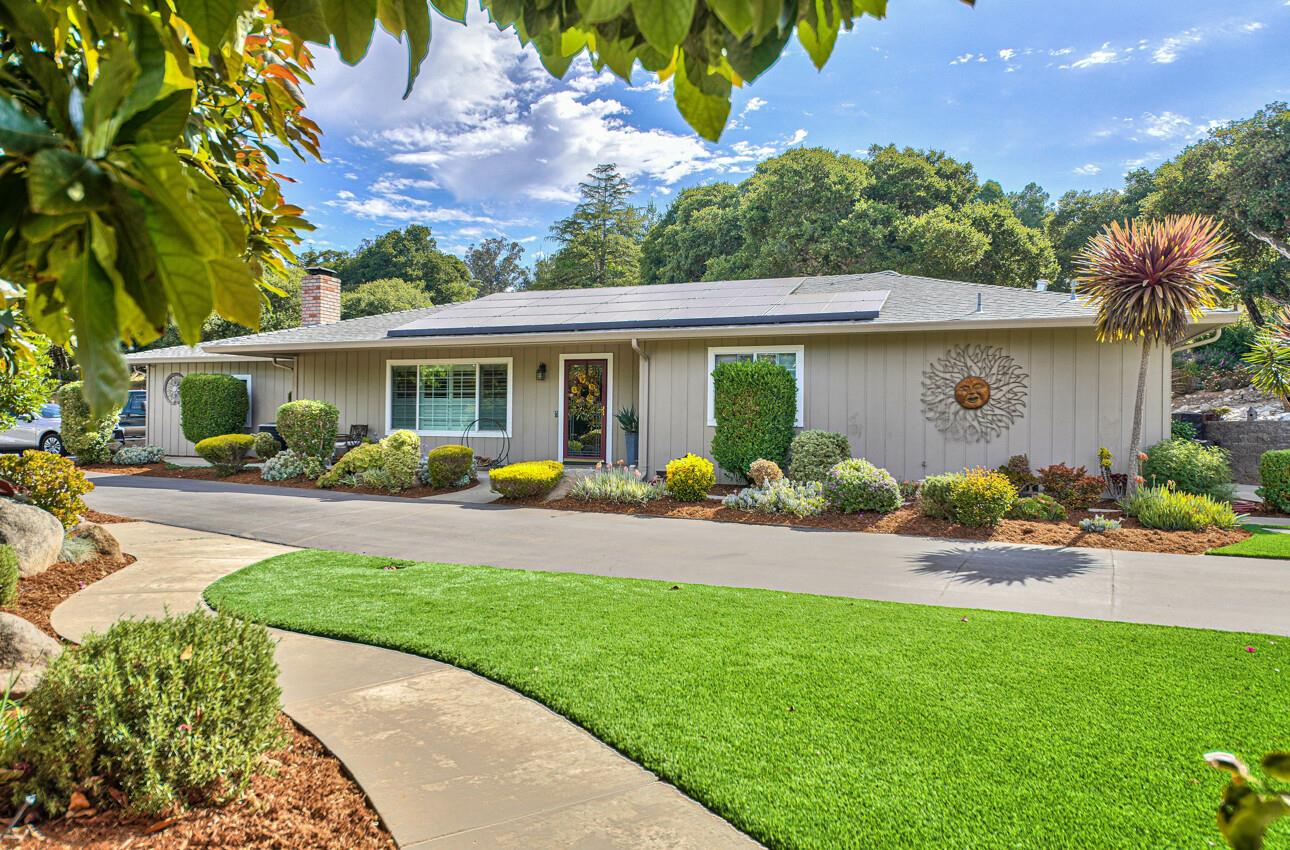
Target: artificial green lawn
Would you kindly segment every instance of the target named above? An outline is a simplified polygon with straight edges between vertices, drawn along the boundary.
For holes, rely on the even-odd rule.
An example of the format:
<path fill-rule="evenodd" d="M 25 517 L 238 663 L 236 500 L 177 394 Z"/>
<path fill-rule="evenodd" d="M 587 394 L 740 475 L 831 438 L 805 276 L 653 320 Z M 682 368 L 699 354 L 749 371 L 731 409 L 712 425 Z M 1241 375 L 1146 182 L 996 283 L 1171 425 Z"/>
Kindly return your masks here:
<path fill-rule="evenodd" d="M 1230 555 L 1248 557 L 1290 559 L 1290 534 L 1272 531 L 1264 526 L 1248 524 L 1242 527 L 1253 535 L 1249 538 L 1226 546 L 1211 550 L 1206 554 L 1217 555 Z"/>
<path fill-rule="evenodd" d="M 1290 743 L 1290 641 L 1263 636 L 589 576 L 409 562 L 307 550 L 260 562 L 215 583 L 205 595 L 216 608 L 271 625 L 406 650 L 466 667 L 530 695 L 580 724 L 772 848 L 1209 848 L 1220 842 L 1212 819 L 1225 777 L 1200 760 L 1206 750 L 1231 750 L 1250 760 Z M 1284 821 L 1271 832 L 1270 849 L 1290 838 Z"/>

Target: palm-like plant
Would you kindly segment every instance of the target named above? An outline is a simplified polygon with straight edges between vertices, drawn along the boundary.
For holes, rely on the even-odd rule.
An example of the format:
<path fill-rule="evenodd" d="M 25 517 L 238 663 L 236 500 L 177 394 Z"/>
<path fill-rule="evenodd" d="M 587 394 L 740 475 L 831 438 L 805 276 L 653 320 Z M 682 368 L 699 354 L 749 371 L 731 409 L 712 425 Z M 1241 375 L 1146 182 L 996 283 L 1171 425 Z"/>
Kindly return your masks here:
<path fill-rule="evenodd" d="M 1209 308 L 1218 307 L 1220 297 L 1231 290 L 1226 282 L 1232 268 L 1227 255 L 1231 243 L 1218 222 L 1206 216 L 1187 215 L 1149 221 L 1137 219 L 1123 223 L 1113 222 L 1090 240 L 1076 258 L 1081 294 L 1098 309 L 1096 332 L 1100 342 L 1143 342 L 1129 453 L 1129 488 L 1135 488 L 1138 475 L 1143 413 L 1149 357 L 1156 345 L 1173 345 L 1182 339 L 1189 323 Z"/>
<path fill-rule="evenodd" d="M 1290 407 L 1290 318 L 1283 312 L 1278 316 L 1277 320 L 1260 331 L 1243 357 L 1253 385 L 1258 389 L 1280 399 L 1285 406 Z"/>

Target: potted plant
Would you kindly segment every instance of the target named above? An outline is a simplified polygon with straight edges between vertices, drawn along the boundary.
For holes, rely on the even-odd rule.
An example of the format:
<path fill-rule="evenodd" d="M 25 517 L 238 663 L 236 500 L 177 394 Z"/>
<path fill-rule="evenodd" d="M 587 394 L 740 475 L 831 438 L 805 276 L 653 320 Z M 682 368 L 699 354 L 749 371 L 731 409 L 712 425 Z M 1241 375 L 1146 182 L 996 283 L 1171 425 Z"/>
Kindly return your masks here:
<path fill-rule="evenodd" d="M 626 461 L 628 466 L 636 467 L 638 460 L 638 418 L 634 406 L 628 406 L 619 410 L 616 415 L 616 420 L 624 435 L 626 450 Z"/>

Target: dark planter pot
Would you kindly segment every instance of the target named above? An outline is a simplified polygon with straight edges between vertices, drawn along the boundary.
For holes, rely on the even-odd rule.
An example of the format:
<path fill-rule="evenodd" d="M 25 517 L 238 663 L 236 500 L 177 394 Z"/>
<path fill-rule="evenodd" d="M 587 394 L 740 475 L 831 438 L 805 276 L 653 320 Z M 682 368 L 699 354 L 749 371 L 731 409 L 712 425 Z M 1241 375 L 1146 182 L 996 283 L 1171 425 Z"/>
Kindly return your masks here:
<path fill-rule="evenodd" d="M 634 432 L 628 432 L 624 434 L 626 450 L 626 462 L 628 466 L 636 466 L 638 462 L 638 433 Z"/>

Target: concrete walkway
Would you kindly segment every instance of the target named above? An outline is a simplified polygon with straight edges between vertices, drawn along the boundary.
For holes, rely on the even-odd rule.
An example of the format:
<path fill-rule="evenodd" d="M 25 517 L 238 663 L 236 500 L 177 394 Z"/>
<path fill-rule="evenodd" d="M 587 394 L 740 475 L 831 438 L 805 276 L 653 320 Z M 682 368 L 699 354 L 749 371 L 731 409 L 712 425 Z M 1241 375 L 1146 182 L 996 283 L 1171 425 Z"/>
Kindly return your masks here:
<path fill-rule="evenodd" d="M 291 545 L 427 560 L 763 588 L 861 598 L 1283 634 L 1290 632 L 1290 561 L 1027 546 L 622 515 L 569 512 L 491 504 L 468 504 L 191 480 L 98 474 L 87 501 L 96 509 L 144 519 Z"/>
<path fill-rule="evenodd" d="M 340 759 L 361 786 L 400 847 L 422 850 L 565 848 L 688 850 L 743 850 L 760 846 L 672 787 L 551 711 L 511 690 L 456 667 L 389 650 L 276 630 L 284 712 L 322 741 Z M 79 592 L 56 608 L 50 620 L 60 635 L 75 641 L 122 618 L 188 611 L 201 603 L 201 590 L 221 576 L 291 548 L 245 539 L 141 522 L 111 526 L 125 550 L 136 555 L 138 562 Z"/>

